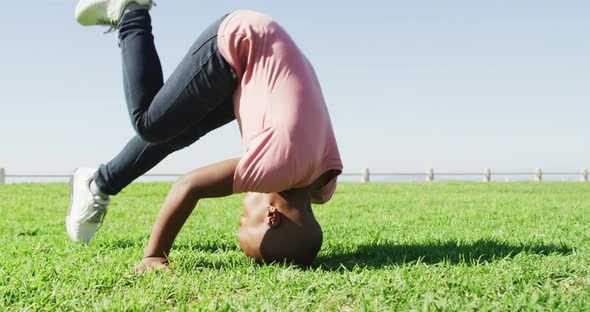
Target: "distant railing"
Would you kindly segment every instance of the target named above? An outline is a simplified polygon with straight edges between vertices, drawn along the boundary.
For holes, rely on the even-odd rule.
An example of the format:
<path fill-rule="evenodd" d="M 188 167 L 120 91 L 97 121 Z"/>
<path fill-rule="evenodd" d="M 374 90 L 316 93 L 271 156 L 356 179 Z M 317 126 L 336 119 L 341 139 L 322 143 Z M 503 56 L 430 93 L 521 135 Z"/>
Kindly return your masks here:
<path fill-rule="evenodd" d="M 483 182 L 492 182 L 492 170 L 489 168 L 485 168 L 483 172 L 478 173 L 474 172 L 435 172 L 433 168 L 426 169 L 426 172 L 419 173 L 415 172 L 409 172 L 403 173 L 399 172 L 395 173 L 370 173 L 369 168 L 364 168 L 361 173 L 356 174 L 354 173 L 344 173 L 343 176 L 360 176 L 362 182 L 371 182 L 371 176 L 387 176 L 391 177 L 400 176 L 424 176 L 425 181 L 434 181 L 435 177 L 448 177 L 459 176 L 463 177 L 472 176 L 481 176 Z M 562 176 L 579 176 L 581 182 L 588 182 L 588 177 L 589 173 L 587 168 L 583 168 L 578 172 L 543 172 L 541 168 L 536 168 L 534 172 L 494 172 L 493 175 L 500 176 L 531 176 L 536 181 L 543 181 L 543 176 L 553 176 L 557 175 Z"/>
<path fill-rule="evenodd" d="M 23 179 L 29 178 L 30 179 L 42 178 L 57 179 L 68 179 L 73 175 L 69 174 L 7 174 L 5 168 L 0 168 L 0 184 L 5 184 L 8 178 Z M 179 177 L 183 174 L 169 173 L 160 174 L 156 173 L 152 174 L 152 173 L 142 175 L 142 177 Z"/>
<path fill-rule="evenodd" d="M 381 176 L 394 177 L 412 176 L 415 177 L 424 176 L 424 181 L 434 181 L 436 177 L 474 177 L 481 176 L 483 182 L 492 182 L 492 175 L 499 176 L 531 176 L 534 181 L 543 181 L 543 176 L 579 176 L 579 180 L 583 182 L 588 182 L 589 172 L 587 168 L 583 168 L 578 172 L 543 172 L 541 168 L 537 168 L 534 172 L 494 172 L 489 168 L 485 168 L 483 172 L 476 173 L 474 172 L 436 172 L 432 167 L 423 172 L 399 172 L 385 173 L 381 172 L 371 173 L 369 168 L 365 168 L 359 173 L 344 173 L 340 176 L 347 177 L 356 176 L 360 177 L 360 181 L 367 183 L 371 181 L 371 177 L 377 177 Z M 0 184 L 5 184 L 8 177 L 11 178 L 21 179 L 26 178 L 33 179 L 37 178 L 66 179 L 72 176 L 69 174 L 7 174 L 5 168 L 0 168 Z M 183 174 L 167 173 L 149 173 L 142 176 L 143 177 L 157 178 L 160 177 L 178 177 Z"/>

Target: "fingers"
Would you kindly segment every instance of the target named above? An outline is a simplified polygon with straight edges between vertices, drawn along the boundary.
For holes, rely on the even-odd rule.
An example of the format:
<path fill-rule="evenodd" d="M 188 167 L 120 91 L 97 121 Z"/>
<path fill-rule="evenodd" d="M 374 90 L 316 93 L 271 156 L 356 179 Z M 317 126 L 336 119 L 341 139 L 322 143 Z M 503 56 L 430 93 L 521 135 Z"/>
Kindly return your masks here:
<path fill-rule="evenodd" d="M 173 270 L 169 268 L 166 264 L 167 263 L 166 259 L 152 258 L 144 258 L 140 263 L 135 266 L 134 271 L 137 273 L 150 273 L 159 271 L 174 274 Z"/>
<path fill-rule="evenodd" d="M 144 273 L 146 269 L 144 264 L 140 262 L 141 263 L 137 264 L 134 268 L 134 271 L 137 273 Z"/>
<path fill-rule="evenodd" d="M 172 274 L 174 273 L 172 269 L 170 269 L 167 265 L 163 264 L 159 263 L 161 264 L 157 264 L 154 268 L 154 271 L 161 271 L 167 273 Z"/>

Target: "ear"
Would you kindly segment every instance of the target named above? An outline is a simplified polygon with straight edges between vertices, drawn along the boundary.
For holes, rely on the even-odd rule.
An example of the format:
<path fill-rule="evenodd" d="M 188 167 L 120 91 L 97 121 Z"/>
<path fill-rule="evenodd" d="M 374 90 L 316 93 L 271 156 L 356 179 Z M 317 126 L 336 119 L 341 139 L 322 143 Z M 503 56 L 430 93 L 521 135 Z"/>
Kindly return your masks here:
<path fill-rule="evenodd" d="M 266 224 L 272 229 L 277 228 L 280 224 L 281 220 L 281 216 L 280 213 L 275 207 L 268 205 L 267 208 Z"/>

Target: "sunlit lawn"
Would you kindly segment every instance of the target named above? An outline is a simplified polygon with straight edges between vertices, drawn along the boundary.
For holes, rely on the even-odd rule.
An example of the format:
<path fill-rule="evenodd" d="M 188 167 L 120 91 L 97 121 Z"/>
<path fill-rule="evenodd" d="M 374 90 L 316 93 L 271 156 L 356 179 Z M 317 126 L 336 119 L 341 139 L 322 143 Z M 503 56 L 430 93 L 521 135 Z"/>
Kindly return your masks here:
<path fill-rule="evenodd" d="M 278 265 L 260 266 L 247 259 L 240 251 L 236 237 L 241 209 L 241 195 L 223 199 L 202 201 L 178 237 L 171 256 L 175 274 L 134 274 L 131 269 L 140 258 L 158 209 L 170 187 L 169 183 L 133 184 L 113 199 L 104 225 L 90 245 L 80 245 L 70 242 L 65 234 L 64 219 L 69 202 L 69 186 L 63 183 L 0 185 L 0 310 L 190 310 L 199 309 L 232 310 L 472 310 L 501 310 L 536 309 L 590 311 L 590 183 L 541 182 L 508 183 L 439 182 L 435 183 L 340 184 L 332 202 L 314 209 L 323 228 L 325 240 L 319 256 L 310 268 Z"/>

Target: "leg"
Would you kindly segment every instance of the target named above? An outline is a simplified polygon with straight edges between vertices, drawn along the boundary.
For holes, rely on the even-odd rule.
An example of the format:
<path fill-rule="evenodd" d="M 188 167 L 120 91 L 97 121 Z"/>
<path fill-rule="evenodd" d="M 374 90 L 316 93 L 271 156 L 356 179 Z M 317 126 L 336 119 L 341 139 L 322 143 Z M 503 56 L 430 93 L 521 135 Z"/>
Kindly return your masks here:
<path fill-rule="evenodd" d="M 172 153 L 185 147 L 190 145 L 209 132 L 222 126 L 230 122 L 235 119 L 232 100 L 228 101 L 211 112 L 197 125 L 187 131 L 182 135 L 175 138 L 167 142 L 159 143 L 150 143 L 137 136 L 131 139 L 121 152 L 113 159 L 105 165 L 100 167 L 95 177 L 95 183 L 102 192 L 109 195 L 115 195 L 133 181 L 151 169 L 167 156 Z"/>
<path fill-rule="evenodd" d="M 122 52 L 124 85 L 127 104 L 132 123 L 138 135 L 146 142 L 165 142 L 182 134 L 200 122 L 208 113 L 233 96 L 236 84 L 232 69 L 219 52 L 217 46 L 217 30 L 222 19 L 215 22 L 201 34 L 165 84 L 163 84 L 161 65 L 155 48 L 151 31 L 151 19 L 147 10 L 135 10 L 124 15 L 120 25 L 119 33 Z"/>
<path fill-rule="evenodd" d="M 217 30 L 221 21 L 217 21 L 201 35 L 166 83 L 163 84 L 161 65 L 155 48 L 151 31 L 151 19 L 147 9 L 137 9 L 124 14 L 120 26 L 119 36 L 123 58 L 123 73 L 125 92 L 129 113 L 139 137 L 133 139 L 115 159 L 104 166 L 92 177 L 92 169 L 76 170 L 73 175 L 70 207 L 66 219 L 68 234 L 72 240 L 88 242 L 94 236 L 106 213 L 109 200 L 107 194 L 115 194 L 137 177 L 150 169 L 170 153 L 194 142 L 207 131 L 226 123 L 233 118 L 233 110 L 232 99 L 236 84 L 232 68 L 219 53 L 216 40 Z M 232 118 L 225 116 L 227 108 L 218 108 L 226 103 L 232 108 Z M 94 5 L 89 10 L 98 8 Z"/>
<path fill-rule="evenodd" d="M 210 112 L 205 119 L 184 134 L 170 141 L 162 143 L 149 143 L 136 136 L 127 145 L 122 152 L 105 166 L 101 166 L 96 174 L 92 168 L 78 169 L 74 172 L 71 184 L 72 188 L 70 208 L 66 217 L 66 226 L 68 234 L 72 240 L 80 242 L 89 242 L 93 237 L 104 218 L 109 200 L 107 195 L 114 195 L 138 177 L 153 167 L 169 154 L 185 146 L 189 145 L 205 134 L 235 119 L 233 111 L 233 104 L 230 99 L 223 105 Z M 92 191 L 93 187 L 97 188 L 102 194 Z"/>
<path fill-rule="evenodd" d="M 234 119 L 233 108 L 233 94 L 236 84 L 232 69 L 218 51 L 216 40 L 217 31 L 221 20 L 215 22 L 201 34 L 169 79 L 163 84 L 161 65 L 155 48 L 151 31 L 151 19 L 147 10 L 135 10 L 124 15 L 119 30 L 122 51 L 125 94 L 131 120 L 138 135 L 132 139 L 118 156 L 99 169 L 95 182 L 100 190 L 105 194 L 114 195 L 138 177 L 151 169 L 168 155 L 191 144 L 210 131 L 223 125 Z"/>

